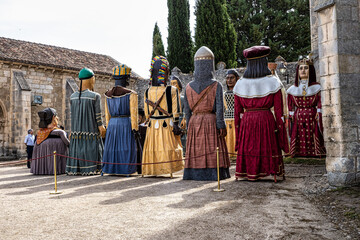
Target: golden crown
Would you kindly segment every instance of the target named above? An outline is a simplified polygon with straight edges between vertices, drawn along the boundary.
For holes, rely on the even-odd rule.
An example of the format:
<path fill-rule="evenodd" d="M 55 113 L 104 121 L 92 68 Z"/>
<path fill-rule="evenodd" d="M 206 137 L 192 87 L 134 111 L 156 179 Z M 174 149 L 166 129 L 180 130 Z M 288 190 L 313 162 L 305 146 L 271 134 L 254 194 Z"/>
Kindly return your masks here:
<path fill-rule="evenodd" d="M 298 65 L 312 65 L 314 64 L 313 62 L 312 55 L 311 53 L 307 56 L 299 56 Z"/>

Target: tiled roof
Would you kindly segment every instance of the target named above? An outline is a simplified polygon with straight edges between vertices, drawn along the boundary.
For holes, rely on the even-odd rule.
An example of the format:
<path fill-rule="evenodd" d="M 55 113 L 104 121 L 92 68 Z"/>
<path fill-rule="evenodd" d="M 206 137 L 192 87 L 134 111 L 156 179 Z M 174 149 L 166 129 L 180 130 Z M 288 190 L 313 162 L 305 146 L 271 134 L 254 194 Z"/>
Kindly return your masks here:
<path fill-rule="evenodd" d="M 84 67 L 92 69 L 95 73 L 108 75 L 112 75 L 112 68 L 120 63 L 111 57 L 106 55 L 99 54 L 70 49 L 59 47 L 36 43 L 0 37 L 0 60 L 11 61 L 36 65 L 46 66 L 79 71 Z M 141 77 L 132 71 L 131 76 L 137 78 Z"/>

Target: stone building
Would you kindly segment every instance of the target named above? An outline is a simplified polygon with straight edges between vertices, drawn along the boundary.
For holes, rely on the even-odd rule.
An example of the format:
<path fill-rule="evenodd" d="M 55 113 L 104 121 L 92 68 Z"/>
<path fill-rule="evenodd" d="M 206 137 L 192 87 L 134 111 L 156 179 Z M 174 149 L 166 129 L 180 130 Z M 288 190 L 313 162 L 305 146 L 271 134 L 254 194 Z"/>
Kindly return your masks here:
<path fill-rule="evenodd" d="M 340 186 L 358 184 L 360 183 L 360 140 L 359 136 L 360 114 L 360 0 L 310 0 L 311 34 L 311 42 L 312 52 L 315 54 L 317 74 L 323 89 L 322 93 L 323 115 L 324 133 L 327 152 L 326 166 L 328 174 L 328 180 L 331 185 Z"/>
<path fill-rule="evenodd" d="M 78 90 L 79 82 L 78 77 L 78 72 L 84 67 L 88 67 L 94 71 L 96 80 L 95 91 L 104 94 L 106 90 L 114 86 L 114 82 L 111 77 L 111 71 L 114 66 L 120 63 L 109 56 L 69 49 L 0 37 L 0 157 L 19 157 L 25 154 L 24 138 L 29 128 L 38 129 L 38 124 L 39 120 L 37 112 L 47 107 L 55 108 L 60 119 L 60 122 L 68 132 L 70 129 L 70 106 L 69 97 L 73 92 Z M 129 88 L 135 89 L 136 82 L 142 80 L 136 73 L 132 72 Z M 104 98 L 102 98 L 102 105 L 104 110 Z"/>

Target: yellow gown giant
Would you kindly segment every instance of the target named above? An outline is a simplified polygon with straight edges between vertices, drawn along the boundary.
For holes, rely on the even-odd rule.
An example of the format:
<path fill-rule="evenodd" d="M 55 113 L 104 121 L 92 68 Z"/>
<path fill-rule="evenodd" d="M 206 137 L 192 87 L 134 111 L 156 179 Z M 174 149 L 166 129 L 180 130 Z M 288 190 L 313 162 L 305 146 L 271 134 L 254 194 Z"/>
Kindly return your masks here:
<path fill-rule="evenodd" d="M 164 92 L 166 92 L 159 105 L 159 106 L 168 112 L 171 116 L 166 116 L 158 110 L 156 110 L 149 120 L 143 152 L 143 156 L 142 175 L 154 175 L 171 174 L 183 169 L 182 152 L 182 148 L 179 141 L 177 141 L 173 132 L 173 127 L 174 121 L 178 121 L 179 115 L 181 111 L 181 104 L 177 89 L 172 86 L 152 86 L 146 90 L 144 96 L 144 112 L 147 119 L 154 108 L 146 102 L 147 98 L 155 104 Z M 153 163 L 168 162 L 173 160 L 174 162 L 159 164 L 146 164 L 149 163 Z"/>

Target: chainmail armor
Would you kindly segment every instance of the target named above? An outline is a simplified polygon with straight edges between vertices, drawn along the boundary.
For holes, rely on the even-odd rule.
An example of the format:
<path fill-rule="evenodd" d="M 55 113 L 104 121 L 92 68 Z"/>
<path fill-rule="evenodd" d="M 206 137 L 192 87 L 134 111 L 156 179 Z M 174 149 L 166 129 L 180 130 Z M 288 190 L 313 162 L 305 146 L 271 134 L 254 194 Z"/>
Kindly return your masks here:
<path fill-rule="evenodd" d="M 233 91 L 226 91 L 224 94 L 224 98 L 226 103 L 227 109 L 225 109 L 224 118 L 227 119 L 234 119 L 234 95 Z"/>

